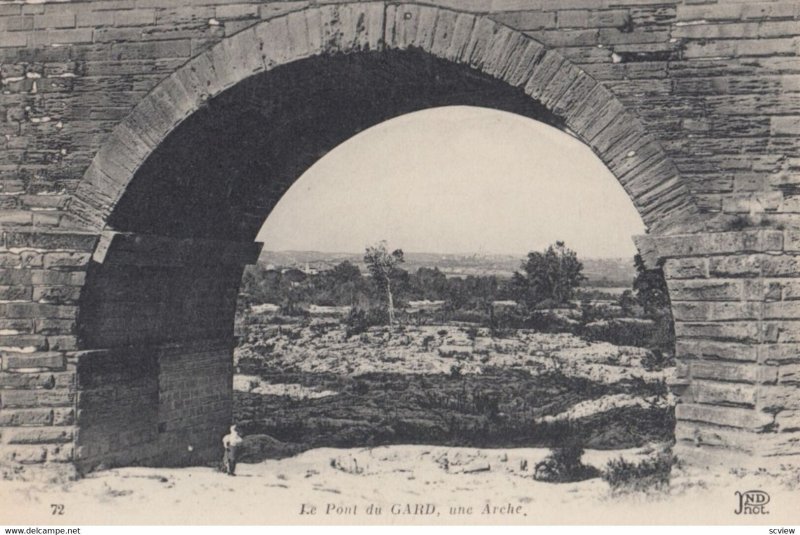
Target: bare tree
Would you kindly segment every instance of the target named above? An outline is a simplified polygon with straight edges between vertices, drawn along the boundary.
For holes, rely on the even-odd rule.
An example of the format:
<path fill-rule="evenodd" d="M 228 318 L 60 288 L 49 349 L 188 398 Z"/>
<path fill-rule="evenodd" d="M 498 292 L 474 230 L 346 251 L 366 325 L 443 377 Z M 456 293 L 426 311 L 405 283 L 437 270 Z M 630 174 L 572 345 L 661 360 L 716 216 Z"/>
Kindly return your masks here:
<path fill-rule="evenodd" d="M 365 251 L 364 260 L 374 282 L 380 290 L 386 293 L 387 303 L 387 308 L 390 325 L 394 324 L 395 319 L 392 289 L 392 277 L 399 264 L 404 262 L 404 257 L 403 252 L 400 248 L 389 253 L 387 249 L 387 245 L 386 241 L 382 241 L 372 246 L 368 246 Z"/>

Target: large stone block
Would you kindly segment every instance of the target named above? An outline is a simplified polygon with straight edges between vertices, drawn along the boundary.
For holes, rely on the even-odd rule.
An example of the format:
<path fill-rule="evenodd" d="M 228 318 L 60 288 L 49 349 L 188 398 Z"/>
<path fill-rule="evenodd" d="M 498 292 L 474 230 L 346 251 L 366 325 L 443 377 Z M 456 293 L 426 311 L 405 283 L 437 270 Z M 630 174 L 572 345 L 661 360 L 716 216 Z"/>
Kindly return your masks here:
<path fill-rule="evenodd" d="M 71 392 L 62 390 L 2 390 L 0 393 L 0 408 L 11 408 L 59 407 L 72 406 L 75 400 L 75 394 Z"/>
<path fill-rule="evenodd" d="M 678 339 L 676 342 L 676 356 L 682 359 L 702 359 L 706 358 L 735 361 L 756 362 L 758 359 L 759 346 L 753 344 L 707 340 Z"/>
<path fill-rule="evenodd" d="M 708 260 L 704 258 L 682 258 L 678 259 L 667 259 L 663 267 L 664 274 L 667 279 L 691 279 L 704 278 L 708 277 Z"/>
<path fill-rule="evenodd" d="M 754 407 L 756 403 L 757 395 L 757 387 L 753 385 L 742 383 L 728 383 L 693 380 L 688 392 L 688 396 L 693 402 L 705 404 L 720 405 L 732 405 Z"/>
<path fill-rule="evenodd" d="M 753 255 L 741 256 L 737 255 L 735 256 L 712 257 L 708 259 L 709 267 L 709 275 L 713 278 L 748 277 L 758 276 L 761 272 L 762 257 L 758 255 Z"/>
<path fill-rule="evenodd" d="M 5 426 L 17 427 L 22 426 L 48 426 L 54 424 L 54 416 L 53 409 L 42 408 L 30 409 L 11 409 L 5 408 L 0 411 L 0 425 Z"/>
<path fill-rule="evenodd" d="M 4 442 L 8 444 L 33 444 L 64 443 L 71 442 L 74 435 L 74 427 L 61 427 L 49 426 L 47 427 L 21 427 L 17 428 L 11 427 L 4 429 L 3 436 Z"/>
<path fill-rule="evenodd" d="M 720 381 L 740 382 L 753 384 L 760 383 L 775 383 L 778 379 L 778 367 L 753 364 L 742 364 L 718 361 L 693 361 L 689 363 L 691 377 L 702 379 L 710 379 Z"/>
<path fill-rule="evenodd" d="M 778 430 L 783 431 L 800 431 L 800 410 L 781 410 L 776 416 L 775 420 Z"/>
<path fill-rule="evenodd" d="M 680 403 L 676 407 L 676 419 L 681 420 L 687 420 L 697 422 L 704 422 L 712 424 L 751 430 L 760 430 L 772 425 L 775 417 L 771 414 L 752 409 L 699 404 Z"/>
<path fill-rule="evenodd" d="M 751 302 L 682 302 L 672 301 L 672 310 L 673 318 L 677 321 L 720 321 L 750 319 L 759 319 L 762 313 L 762 304 Z"/>
<path fill-rule="evenodd" d="M 695 323 L 675 322 L 675 332 L 677 337 L 709 339 L 723 341 L 731 341 L 751 343 L 755 343 L 759 342 L 761 329 L 758 321 L 732 321 L 728 322 L 704 323 Z"/>
<path fill-rule="evenodd" d="M 671 298 L 677 301 L 737 301 L 742 298 L 744 285 L 742 281 L 734 280 L 728 280 L 710 279 L 708 280 L 673 280 L 668 283 Z"/>
<path fill-rule="evenodd" d="M 800 396 L 798 396 L 798 388 L 794 385 L 763 385 L 759 388 L 758 395 L 758 406 L 763 410 L 775 413 L 782 410 L 796 410 L 800 409 Z"/>
<path fill-rule="evenodd" d="M 696 446 L 709 446 L 719 448 L 724 448 L 728 450 L 754 452 L 759 436 L 751 431 L 736 429 L 684 422 L 676 427 L 675 437 L 678 442 L 690 443 Z"/>
<path fill-rule="evenodd" d="M 6 353 L 2 358 L 2 364 L 4 369 L 9 370 L 29 368 L 46 368 L 54 370 L 63 370 L 66 366 L 65 354 L 54 352 L 47 353 L 24 353 L 20 354 L 10 353 Z"/>

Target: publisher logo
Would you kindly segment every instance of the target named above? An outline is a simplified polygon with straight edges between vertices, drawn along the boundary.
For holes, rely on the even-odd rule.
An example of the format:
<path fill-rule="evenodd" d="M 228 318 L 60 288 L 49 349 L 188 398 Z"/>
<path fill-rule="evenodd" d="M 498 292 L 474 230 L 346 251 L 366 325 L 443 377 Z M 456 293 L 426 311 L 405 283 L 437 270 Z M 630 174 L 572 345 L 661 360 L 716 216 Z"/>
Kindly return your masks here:
<path fill-rule="evenodd" d="M 757 490 L 752 490 L 743 492 L 736 491 L 735 494 L 738 499 L 738 509 L 733 512 L 738 515 L 744 514 L 747 515 L 762 515 L 769 514 L 766 507 L 770 500 L 769 494 L 763 491 Z"/>

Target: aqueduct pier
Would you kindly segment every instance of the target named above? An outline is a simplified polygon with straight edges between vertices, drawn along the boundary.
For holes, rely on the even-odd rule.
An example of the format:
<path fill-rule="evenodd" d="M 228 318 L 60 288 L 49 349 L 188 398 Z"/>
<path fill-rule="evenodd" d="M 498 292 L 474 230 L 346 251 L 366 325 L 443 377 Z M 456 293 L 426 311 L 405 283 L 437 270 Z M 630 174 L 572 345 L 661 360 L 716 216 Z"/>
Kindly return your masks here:
<path fill-rule="evenodd" d="M 435 106 L 466 104 L 512 111 L 568 130 L 592 148 L 622 184 L 649 229 L 636 243 L 649 262 L 663 261 L 675 319 L 678 374 L 671 386 L 678 395 L 677 453 L 692 463 L 740 466 L 797 458 L 800 448 L 800 5 L 796 1 L 650 0 L 432 0 L 425 3 L 213 0 L 101 0 L 0 3 L 0 460 L 10 471 L 41 465 L 49 469 L 134 464 L 173 465 L 200 463 L 214 457 L 231 417 L 233 317 L 242 268 L 258 256 L 254 237 L 272 207 L 304 170 L 343 140 L 388 118 Z"/>

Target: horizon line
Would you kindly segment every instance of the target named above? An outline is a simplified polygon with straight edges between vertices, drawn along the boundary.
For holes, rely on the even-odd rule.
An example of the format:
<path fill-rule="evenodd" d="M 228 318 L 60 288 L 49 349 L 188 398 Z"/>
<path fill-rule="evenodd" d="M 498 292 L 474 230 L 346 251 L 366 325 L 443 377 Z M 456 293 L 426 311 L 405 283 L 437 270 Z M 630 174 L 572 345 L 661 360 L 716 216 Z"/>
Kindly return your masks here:
<path fill-rule="evenodd" d="M 497 256 L 518 257 L 516 256 L 526 257 L 528 253 L 484 252 L 443 252 L 421 251 L 412 251 L 403 249 L 403 254 L 436 255 L 463 256 Z M 364 255 L 363 251 L 325 251 L 313 249 L 269 249 L 263 248 L 261 254 L 266 252 L 273 253 L 316 253 L 334 255 L 334 254 L 345 255 Z M 578 253 L 578 258 L 591 259 L 614 259 L 618 260 L 632 258 L 636 255 L 626 256 L 582 256 Z M 528 252 L 539 252 L 538 250 L 534 251 Z"/>

